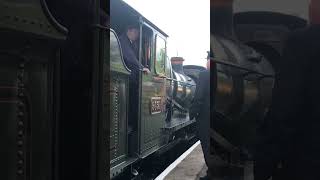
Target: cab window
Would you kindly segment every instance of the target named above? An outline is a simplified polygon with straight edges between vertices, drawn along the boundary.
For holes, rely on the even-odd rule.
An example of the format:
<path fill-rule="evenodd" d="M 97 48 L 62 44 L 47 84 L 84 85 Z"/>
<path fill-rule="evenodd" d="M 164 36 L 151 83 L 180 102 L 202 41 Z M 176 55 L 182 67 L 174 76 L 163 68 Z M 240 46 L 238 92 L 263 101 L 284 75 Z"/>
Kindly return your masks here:
<path fill-rule="evenodd" d="M 155 64 L 155 68 L 156 74 L 161 75 L 165 75 L 165 69 L 166 51 L 166 43 L 164 39 L 157 35 L 156 38 L 156 53 Z"/>
<path fill-rule="evenodd" d="M 115 32 L 110 31 L 110 56 L 111 62 L 118 63 L 116 62 L 121 62 L 121 55 L 119 43 L 114 33 Z"/>
<path fill-rule="evenodd" d="M 153 34 L 152 30 L 145 26 L 142 29 L 142 60 L 142 64 L 150 70 L 151 64 L 151 52 L 152 38 L 152 34 Z"/>
<path fill-rule="evenodd" d="M 166 56 L 166 67 L 165 72 L 167 77 L 170 78 L 172 77 L 172 73 L 171 75 L 172 71 L 171 66 L 172 68 L 171 63 L 168 56 L 167 58 Z"/>

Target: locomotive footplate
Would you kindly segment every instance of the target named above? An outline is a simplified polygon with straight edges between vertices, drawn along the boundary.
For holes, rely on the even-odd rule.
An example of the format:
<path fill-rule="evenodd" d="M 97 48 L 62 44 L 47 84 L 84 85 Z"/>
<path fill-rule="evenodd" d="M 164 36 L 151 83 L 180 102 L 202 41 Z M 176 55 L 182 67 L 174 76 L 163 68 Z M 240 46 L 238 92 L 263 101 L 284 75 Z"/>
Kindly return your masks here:
<path fill-rule="evenodd" d="M 110 178 L 116 177 L 119 174 L 125 170 L 125 168 L 126 168 L 130 165 L 136 162 L 139 158 L 137 157 L 130 157 L 126 159 L 126 160 L 119 164 L 115 166 L 110 169 Z"/>
<path fill-rule="evenodd" d="M 170 120 L 172 121 L 166 122 L 164 129 L 163 127 L 163 129 L 167 131 L 176 131 L 181 129 L 185 127 L 190 125 L 191 124 L 196 122 L 196 120 L 195 119 L 191 120 L 190 121 L 189 116 L 185 117 L 187 118 L 180 118 L 174 117 Z"/>

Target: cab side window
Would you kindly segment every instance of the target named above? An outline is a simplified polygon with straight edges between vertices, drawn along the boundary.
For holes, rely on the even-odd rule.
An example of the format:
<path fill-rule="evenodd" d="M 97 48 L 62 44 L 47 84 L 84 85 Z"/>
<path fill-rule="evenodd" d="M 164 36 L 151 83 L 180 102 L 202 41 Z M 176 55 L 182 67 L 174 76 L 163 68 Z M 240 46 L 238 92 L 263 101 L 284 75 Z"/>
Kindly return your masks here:
<path fill-rule="evenodd" d="M 115 32 L 110 31 L 110 57 L 111 63 L 123 62 L 121 60 L 121 56 L 120 47 L 119 43 L 114 33 Z"/>
<path fill-rule="evenodd" d="M 157 35 L 156 38 L 156 53 L 155 64 L 155 68 L 156 74 L 161 75 L 165 75 L 165 71 L 166 67 L 165 68 L 166 54 L 166 43 L 164 39 Z"/>
<path fill-rule="evenodd" d="M 144 26 L 142 30 L 143 33 L 142 38 L 142 64 L 150 70 L 151 64 L 151 55 L 152 35 L 153 34 L 152 30 L 145 26 Z"/>
<path fill-rule="evenodd" d="M 166 77 L 171 78 L 172 76 L 172 70 L 171 66 L 172 68 L 171 63 L 169 57 L 166 57 L 166 64 L 165 62 L 166 66 L 165 73 L 166 73 Z"/>

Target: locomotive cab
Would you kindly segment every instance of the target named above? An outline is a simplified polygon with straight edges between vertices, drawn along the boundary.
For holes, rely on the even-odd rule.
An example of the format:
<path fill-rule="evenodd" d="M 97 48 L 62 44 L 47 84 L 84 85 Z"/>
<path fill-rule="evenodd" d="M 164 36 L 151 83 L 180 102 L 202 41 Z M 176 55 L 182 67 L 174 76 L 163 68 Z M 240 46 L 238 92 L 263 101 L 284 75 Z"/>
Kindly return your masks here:
<path fill-rule="evenodd" d="M 164 141 L 161 142 L 161 129 L 164 125 L 166 115 L 165 110 L 167 89 L 166 86 L 167 78 L 171 78 L 171 66 L 167 66 L 166 51 L 166 41 L 167 35 L 132 8 L 122 1 L 111 1 L 111 28 L 115 30 L 110 32 L 110 45 L 114 44 L 121 53 L 121 45 L 118 40 L 112 41 L 112 37 L 122 36 L 126 31 L 126 27 L 130 24 L 138 24 L 140 33 L 138 41 L 139 53 L 138 57 L 139 61 L 144 67 L 149 68 L 151 73 L 147 74 L 139 72 L 138 77 L 138 87 L 137 102 L 130 102 L 129 94 L 130 88 L 129 81 L 123 81 L 122 92 L 112 93 L 114 89 L 111 89 L 111 113 L 111 134 L 110 138 L 111 172 L 111 178 L 119 174 L 128 166 L 154 152 L 162 146 Z M 126 75 L 130 75 L 130 69 L 128 69 L 122 56 L 118 52 L 117 65 L 123 69 L 126 69 Z M 120 77 L 115 72 L 115 66 L 111 66 L 111 87 L 115 87 L 119 81 L 114 81 L 114 79 Z M 128 114 L 131 105 L 136 105 L 138 110 L 132 114 Z M 128 127 L 128 121 L 132 122 Z M 113 50 L 111 49 L 111 56 Z"/>

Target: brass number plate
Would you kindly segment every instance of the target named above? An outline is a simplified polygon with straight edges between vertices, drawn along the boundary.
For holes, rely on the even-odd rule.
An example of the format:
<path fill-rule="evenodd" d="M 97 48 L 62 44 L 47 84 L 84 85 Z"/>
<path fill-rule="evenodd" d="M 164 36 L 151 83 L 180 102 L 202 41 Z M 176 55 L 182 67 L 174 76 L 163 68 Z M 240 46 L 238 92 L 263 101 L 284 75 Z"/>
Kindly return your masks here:
<path fill-rule="evenodd" d="M 161 113 L 161 97 L 152 97 L 151 100 L 151 104 L 150 108 L 151 114 L 156 114 Z"/>

